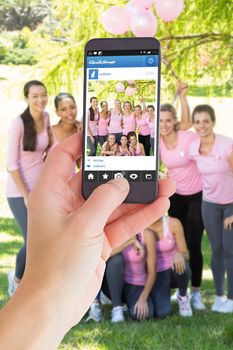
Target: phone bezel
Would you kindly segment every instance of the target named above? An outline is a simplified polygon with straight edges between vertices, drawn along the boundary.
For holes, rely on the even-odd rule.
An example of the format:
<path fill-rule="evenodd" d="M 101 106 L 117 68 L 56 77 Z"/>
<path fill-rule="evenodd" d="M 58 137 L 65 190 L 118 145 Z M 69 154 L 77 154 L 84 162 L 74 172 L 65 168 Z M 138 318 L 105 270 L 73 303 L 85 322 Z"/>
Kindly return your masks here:
<path fill-rule="evenodd" d="M 87 75 L 87 70 L 86 57 L 88 51 L 99 50 L 120 50 L 127 50 L 154 49 L 158 50 L 158 70 L 157 93 L 157 132 L 155 136 L 156 148 L 157 152 L 156 156 L 155 173 L 155 183 L 151 182 L 130 182 L 130 191 L 124 202 L 127 203 L 146 203 L 151 202 L 156 198 L 158 191 L 159 158 L 158 152 L 159 142 L 159 120 L 160 98 L 160 89 L 161 67 L 161 53 L 160 44 L 158 40 L 154 38 L 96 38 L 87 42 L 84 52 L 84 82 L 83 105 L 83 143 L 82 156 L 83 160 L 82 175 L 82 196 L 86 199 L 90 196 L 94 189 L 101 184 L 98 182 L 89 182 L 85 181 L 84 172 L 84 163 L 86 155 L 85 143 L 86 127 L 86 114 L 87 104 L 86 97 Z"/>

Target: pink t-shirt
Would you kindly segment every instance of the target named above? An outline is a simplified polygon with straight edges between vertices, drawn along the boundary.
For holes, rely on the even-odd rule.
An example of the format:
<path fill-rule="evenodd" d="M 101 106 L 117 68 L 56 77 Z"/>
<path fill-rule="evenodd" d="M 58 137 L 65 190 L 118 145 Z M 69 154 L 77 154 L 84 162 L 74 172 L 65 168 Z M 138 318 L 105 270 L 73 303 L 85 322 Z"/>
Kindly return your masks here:
<path fill-rule="evenodd" d="M 163 239 L 156 242 L 157 265 L 157 272 L 161 272 L 169 269 L 173 266 L 172 265 L 173 258 L 177 251 L 176 244 L 174 236 L 170 231 L 169 226 L 169 217 L 165 216 L 163 216 L 163 231 L 164 237 Z"/>
<path fill-rule="evenodd" d="M 91 132 L 92 136 L 98 136 L 98 125 L 99 115 L 99 111 L 97 111 L 94 115 L 94 119 L 92 122 L 90 119 L 90 111 L 89 109 L 87 113 L 88 117 L 88 126 Z M 89 134 L 88 135 L 89 137 Z"/>
<path fill-rule="evenodd" d="M 109 133 L 114 133 L 112 134 L 118 133 L 122 133 L 122 117 L 123 119 L 122 113 L 118 112 L 116 113 L 114 109 L 111 109 L 110 119 L 109 128 Z"/>
<path fill-rule="evenodd" d="M 39 176 L 42 169 L 43 163 L 43 155 L 48 146 L 49 142 L 48 132 L 49 120 L 49 116 L 46 112 L 44 115 L 44 128 L 42 132 L 37 135 L 36 149 L 34 152 L 30 151 L 23 151 L 23 145 L 24 127 L 22 118 L 20 116 L 13 120 L 9 131 L 8 140 L 7 163 L 7 169 L 10 171 L 16 170 L 18 169 L 28 190 L 31 191 L 35 184 L 37 179 Z M 7 197 L 21 197 L 23 196 L 17 187 L 10 173 L 8 173 L 6 193 Z"/>
<path fill-rule="evenodd" d="M 110 118 L 108 116 L 107 119 L 102 118 L 100 114 L 100 117 L 98 123 L 99 136 L 104 136 L 108 135 L 108 126 Z"/>
<path fill-rule="evenodd" d="M 197 139 L 197 135 L 190 131 L 178 131 L 178 138 L 176 147 L 173 149 L 167 149 L 161 136 L 160 141 L 160 153 L 161 159 L 164 164 L 168 170 L 168 177 L 172 178 L 176 183 L 176 193 L 183 195 L 189 195 L 197 193 L 201 191 L 203 185 L 202 181 L 202 177 L 199 172 L 196 164 L 194 160 L 190 159 L 189 154 L 189 146 L 193 141 Z"/>
<path fill-rule="evenodd" d="M 155 137 L 155 119 L 152 121 L 150 121 L 150 117 L 148 115 L 147 119 L 147 123 L 150 130 L 150 137 L 153 138 Z"/>
<path fill-rule="evenodd" d="M 139 128 L 139 134 L 143 135 L 141 136 L 146 136 L 150 134 L 150 130 L 148 124 L 148 114 L 143 112 L 141 120 L 140 118 L 139 120 L 136 116 L 136 123 Z"/>
<path fill-rule="evenodd" d="M 233 203 L 233 172 L 230 166 L 229 161 L 229 157 L 233 149 L 233 139 L 215 133 L 215 141 L 212 148 L 211 152 L 207 155 L 202 155 L 199 153 L 200 145 L 200 138 L 192 143 L 189 150 L 191 158 L 196 161 L 199 172 L 203 175 L 203 199 L 209 202 L 220 204 L 224 204 Z"/>
<path fill-rule="evenodd" d="M 147 277 L 146 264 L 146 259 L 145 254 L 143 257 L 134 249 L 132 245 L 123 250 L 122 254 L 123 254 L 125 266 L 124 271 L 124 280 L 125 282 L 133 285 L 144 286 L 146 282 Z M 144 242 L 144 238 L 142 233 L 140 233 L 139 236 L 140 242 L 145 246 Z"/>
<path fill-rule="evenodd" d="M 135 117 L 133 113 L 131 113 L 131 114 L 127 116 L 124 113 L 123 118 L 123 134 L 126 135 L 130 132 L 133 131 L 135 131 L 136 127 L 136 122 Z"/>

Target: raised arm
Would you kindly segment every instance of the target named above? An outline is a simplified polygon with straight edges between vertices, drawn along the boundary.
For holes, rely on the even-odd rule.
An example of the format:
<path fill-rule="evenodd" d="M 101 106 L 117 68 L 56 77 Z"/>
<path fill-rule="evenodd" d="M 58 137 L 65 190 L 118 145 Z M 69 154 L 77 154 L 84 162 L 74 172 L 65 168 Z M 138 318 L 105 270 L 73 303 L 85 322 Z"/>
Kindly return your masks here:
<path fill-rule="evenodd" d="M 189 108 L 188 101 L 186 95 L 187 91 L 187 87 L 184 83 L 180 82 L 178 86 L 178 94 L 181 106 L 181 118 L 179 124 L 180 131 L 181 130 L 186 130 L 192 127 L 192 123 L 190 110 Z"/>

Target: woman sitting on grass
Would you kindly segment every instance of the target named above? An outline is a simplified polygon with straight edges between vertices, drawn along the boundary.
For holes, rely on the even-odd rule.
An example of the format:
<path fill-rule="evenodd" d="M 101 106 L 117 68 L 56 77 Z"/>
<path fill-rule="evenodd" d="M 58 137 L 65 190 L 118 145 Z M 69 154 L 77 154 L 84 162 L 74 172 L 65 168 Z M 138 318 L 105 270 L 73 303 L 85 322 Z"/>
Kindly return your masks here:
<path fill-rule="evenodd" d="M 145 156 L 145 152 L 143 144 L 138 142 L 136 132 L 129 132 L 127 136 L 129 141 L 129 150 L 132 156 Z"/>
<path fill-rule="evenodd" d="M 106 142 L 103 144 L 101 154 L 103 156 L 115 156 L 117 152 L 118 148 L 118 144 L 116 142 L 116 138 L 114 134 L 109 134 Z"/>
<path fill-rule="evenodd" d="M 171 314 L 170 292 L 171 288 L 178 288 L 179 293 L 178 297 L 179 311 L 180 315 L 185 317 L 192 316 L 192 310 L 190 304 L 190 297 L 187 293 L 188 284 L 190 279 L 190 269 L 188 261 L 189 255 L 184 236 L 183 227 L 178 219 L 166 216 L 163 216 L 146 230 L 153 233 L 156 241 L 157 269 L 157 276 L 156 281 L 152 290 L 151 295 L 154 307 L 154 312 L 156 317 L 163 318 Z"/>
<path fill-rule="evenodd" d="M 128 141 L 128 140 L 126 135 L 122 135 L 121 139 L 120 140 L 120 144 L 118 148 L 118 151 L 116 155 L 119 156 L 131 156 L 131 154 L 129 150 Z"/>

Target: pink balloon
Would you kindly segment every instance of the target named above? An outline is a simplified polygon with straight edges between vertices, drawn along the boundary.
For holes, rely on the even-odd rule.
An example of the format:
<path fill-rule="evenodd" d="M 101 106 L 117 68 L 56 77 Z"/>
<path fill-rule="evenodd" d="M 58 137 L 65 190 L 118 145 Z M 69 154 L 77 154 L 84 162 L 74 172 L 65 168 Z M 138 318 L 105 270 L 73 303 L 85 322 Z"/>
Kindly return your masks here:
<path fill-rule="evenodd" d="M 101 20 L 102 23 L 105 29 L 109 32 L 116 35 L 123 34 L 128 31 L 130 18 L 128 11 L 124 8 L 119 6 L 113 6 L 106 10 L 103 14 Z"/>
<path fill-rule="evenodd" d="M 140 12 L 142 8 L 139 6 L 133 4 L 135 3 L 132 3 L 132 0 L 130 1 L 125 5 L 125 9 L 126 9 L 130 17 L 134 15 L 135 13 Z"/>
<path fill-rule="evenodd" d="M 143 5 L 143 7 L 140 0 L 130 0 L 125 6 L 125 8 L 128 12 L 131 18 L 135 14 L 141 12 L 142 10 L 151 11 L 151 5 L 147 7 Z"/>
<path fill-rule="evenodd" d="M 166 22 L 169 22 L 174 20 L 180 15 L 184 8 L 184 1 L 182 0 L 155 0 L 155 8 L 158 15 L 158 16 Z"/>
<path fill-rule="evenodd" d="M 129 80 L 127 81 L 131 86 L 134 82 L 134 80 Z"/>
<path fill-rule="evenodd" d="M 123 92 L 125 89 L 125 87 L 123 83 L 119 82 L 116 84 L 116 91 L 119 93 Z"/>
<path fill-rule="evenodd" d="M 136 13 L 131 17 L 130 24 L 131 29 L 134 35 L 138 37 L 154 37 L 155 34 L 157 29 L 157 25 L 158 25 L 156 17 L 150 12 L 146 11 L 142 9 L 140 13 Z"/>
<path fill-rule="evenodd" d="M 129 96 L 133 96 L 134 92 L 134 89 L 132 87 L 128 86 L 125 91 L 125 94 Z"/>
<path fill-rule="evenodd" d="M 154 1 L 155 0 L 131 0 L 134 4 L 144 8 L 150 8 Z"/>

